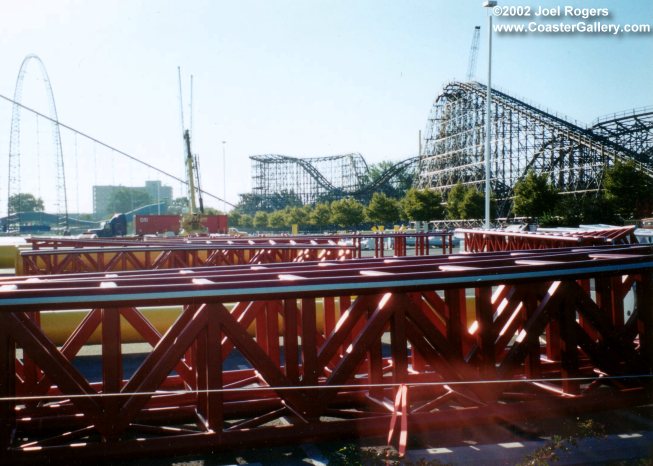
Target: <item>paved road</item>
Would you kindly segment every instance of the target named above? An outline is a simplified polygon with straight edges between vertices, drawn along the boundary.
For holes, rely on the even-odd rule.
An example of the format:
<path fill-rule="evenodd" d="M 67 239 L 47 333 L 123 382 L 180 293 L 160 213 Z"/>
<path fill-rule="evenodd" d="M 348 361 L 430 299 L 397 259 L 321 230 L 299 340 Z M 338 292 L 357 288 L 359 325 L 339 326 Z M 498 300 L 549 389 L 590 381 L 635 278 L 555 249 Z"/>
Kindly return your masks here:
<path fill-rule="evenodd" d="M 585 419 L 553 419 L 544 421 L 534 421 L 521 425 L 502 425 L 480 426 L 434 432 L 409 438 L 410 447 L 403 463 L 426 465 L 510 465 L 525 464 L 527 457 L 551 444 L 551 436 L 558 435 L 565 437 L 576 435 L 579 423 Z M 558 460 L 539 464 L 566 465 L 653 465 L 653 405 L 642 408 L 599 413 L 591 417 L 597 435 L 577 439 L 575 446 L 566 441 L 569 451 L 556 450 Z M 346 444 L 353 447 L 352 443 L 341 442 L 231 451 L 209 454 L 197 454 L 180 457 L 112 462 L 110 466 L 215 466 L 240 465 L 285 466 L 328 465 L 333 454 Z M 381 459 L 384 446 L 380 440 L 357 443 L 357 447 L 374 447 L 376 458 Z M 354 461 L 345 464 L 355 465 L 361 463 Z M 606 430 L 601 434 L 600 427 Z"/>

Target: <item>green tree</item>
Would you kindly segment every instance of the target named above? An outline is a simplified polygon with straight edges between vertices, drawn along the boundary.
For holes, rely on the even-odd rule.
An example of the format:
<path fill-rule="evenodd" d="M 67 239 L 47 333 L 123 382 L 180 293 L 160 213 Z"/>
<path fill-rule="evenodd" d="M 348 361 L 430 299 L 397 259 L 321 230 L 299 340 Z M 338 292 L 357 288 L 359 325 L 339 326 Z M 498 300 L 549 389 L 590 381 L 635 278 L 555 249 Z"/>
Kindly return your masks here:
<path fill-rule="evenodd" d="M 485 196 L 475 188 L 468 189 L 463 198 L 460 208 L 461 218 L 464 219 L 480 219 L 485 217 Z"/>
<path fill-rule="evenodd" d="M 241 219 L 243 214 L 237 211 L 233 210 L 228 213 L 228 220 L 229 226 L 234 227 L 240 227 L 241 225 Z"/>
<path fill-rule="evenodd" d="M 468 188 L 459 181 L 449 192 L 447 198 L 447 217 L 450 219 L 461 219 L 463 214 L 462 211 L 462 204 L 465 196 L 468 190 Z"/>
<path fill-rule="evenodd" d="M 281 210 L 277 210 L 268 214 L 268 226 L 273 229 L 278 229 L 283 228 L 288 226 L 285 213 Z"/>
<path fill-rule="evenodd" d="M 268 213 L 263 211 L 257 211 L 253 218 L 253 227 L 259 230 L 267 228 L 268 224 Z"/>
<path fill-rule="evenodd" d="M 513 208 L 515 215 L 529 217 L 533 218 L 554 212 L 558 201 L 558 192 L 549 181 L 545 173 L 538 175 L 530 169 L 524 177 L 516 183 L 514 189 L 514 199 Z"/>
<path fill-rule="evenodd" d="M 235 208 L 239 212 L 245 213 L 253 216 L 258 211 L 263 209 L 263 200 L 262 196 L 251 193 L 245 193 L 239 195 L 240 199 Z"/>
<path fill-rule="evenodd" d="M 204 207 L 204 214 L 207 215 L 223 215 L 224 213 L 220 210 L 213 207 Z"/>
<path fill-rule="evenodd" d="M 350 197 L 345 198 L 334 201 L 331 205 L 331 214 L 332 212 L 331 222 L 341 227 L 352 227 L 360 224 L 363 219 L 364 211 L 364 207 L 361 203 Z"/>
<path fill-rule="evenodd" d="M 398 221 L 400 218 L 400 208 L 399 201 L 390 197 L 383 193 L 375 192 L 372 197 L 371 201 L 365 209 L 365 217 L 371 222 L 384 225 L 391 224 Z"/>
<path fill-rule="evenodd" d="M 240 216 L 239 223 L 238 227 L 243 228 L 252 228 L 253 226 L 253 218 L 251 215 L 242 213 Z"/>
<path fill-rule="evenodd" d="M 27 193 L 20 193 L 9 196 L 8 200 L 8 206 L 9 214 L 20 212 L 40 212 L 44 211 L 44 204 L 42 198 L 36 198 L 33 194 Z"/>
<path fill-rule="evenodd" d="M 444 210 L 442 206 L 442 197 L 440 192 L 426 189 L 420 190 L 411 188 L 401 200 L 401 206 L 405 216 L 409 220 L 426 221 L 442 219 L 444 215 Z"/>
<path fill-rule="evenodd" d="M 303 225 L 307 225 L 311 222 L 309 221 L 310 213 L 310 208 L 301 206 L 303 207 L 286 207 L 283 211 L 285 218 L 286 225 L 290 226 L 294 224 Z"/>
<path fill-rule="evenodd" d="M 303 204 L 301 199 L 293 190 L 282 190 L 279 192 L 273 193 L 267 196 L 263 196 L 252 193 L 240 194 L 240 200 L 236 206 L 236 210 L 243 213 L 247 213 L 253 216 L 258 211 L 272 212 L 276 210 L 281 210 L 287 207 L 301 207 Z"/>
<path fill-rule="evenodd" d="M 330 204 L 326 203 L 319 203 L 314 206 L 310 214 L 310 224 L 318 227 L 322 228 L 326 227 L 331 224 L 331 209 Z"/>
<path fill-rule="evenodd" d="M 473 186 L 469 185 L 464 185 L 458 182 L 450 191 L 447 198 L 447 217 L 451 219 L 482 219 L 485 215 L 485 195 Z M 496 201 L 491 195 L 490 204 L 490 211 L 492 218 L 496 209 Z"/>
<path fill-rule="evenodd" d="M 281 190 L 280 192 L 274 193 L 270 196 L 264 200 L 264 208 L 268 211 L 281 210 L 287 207 L 301 207 L 303 204 L 300 197 L 292 190 Z"/>
<path fill-rule="evenodd" d="M 589 193 L 560 195 L 559 201 L 557 202 L 556 217 L 560 219 L 557 226 L 563 225 L 572 226 L 577 226 L 583 223 L 587 224 L 604 223 L 608 223 L 612 224 L 619 223 L 619 218 L 612 210 L 604 196 L 594 192 Z M 545 220 L 540 223 L 546 225 Z"/>
<path fill-rule="evenodd" d="M 646 217 L 650 215 L 653 202 L 653 180 L 639 169 L 633 161 L 626 162 L 618 162 L 605 170 L 603 182 L 605 199 L 608 203 L 614 212 L 624 220 Z"/>
<path fill-rule="evenodd" d="M 124 187 L 119 187 L 110 195 L 107 208 L 110 213 L 121 213 L 128 212 L 143 206 L 153 203 L 151 196 L 143 190 Z"/>

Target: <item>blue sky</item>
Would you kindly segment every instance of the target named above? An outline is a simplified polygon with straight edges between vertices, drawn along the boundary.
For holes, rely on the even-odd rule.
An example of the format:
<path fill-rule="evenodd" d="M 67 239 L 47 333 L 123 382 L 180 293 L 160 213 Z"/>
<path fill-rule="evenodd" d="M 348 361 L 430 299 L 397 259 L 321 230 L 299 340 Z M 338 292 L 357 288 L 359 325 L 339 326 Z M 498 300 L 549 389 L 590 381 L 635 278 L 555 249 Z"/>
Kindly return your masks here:
<path fill-rule="evenodd" d="M 203 188 L 234 203 L 251 188 L 249 155 L 275 153 L 297 156 L 318 156 L 359 151 L 370 163 L 401 159 L 418 154 L 418 130 L 424 130 L 431 104 L 446 82 L 465 79 L 474 25 L 483 26 L 476 74 L 478 81 L 486 82 L 487 52 L 487 13 L 479 0 L 448 1 L 442 0 L 322 0 L 163 1 L 159 0 L 65 1 L 3 0 L 3 14 L 0 20 L 0 94 L 12 98 L 20 64 L 27 54 L 36 54 L 46 63 L 61 122 L 183 178 L 182 148 L 177 67 L 182 69 L 185 105 L 189 102 L 189 75 L 194 75 L 193 148 L 201 158 Z M 653 33 L 614 36 L 578 34 L 493 35 L 493 84 L 502 90 L 585 123 L 612 112 L 653 105 Z M 90 210 L 91 184 L 141 185 L 145 179 L 161 178 L 150 170 L 144 170 L 108 151 L 62 130 L 70 210 Z M 500 5 L 608 7 L 610 24 L 653 23 L 653 2 L 646 0 L 525 1 L 502 1 Z M 0 101 L 0 166 L 7 167 L 11 106 Z M 39 80 L 34 67 L 26 75 L 24 103 L 45 109 L 47 101 L 26 82 Z M 23 170 L 47 165 L 45 161 L 35 162 L 27 147 L 35 132 L 26 121 L 20 135 L 24 143 Z M 4 212 L 7 192 L 6 175 L 0 175 L 0 213 Z M 38 188 L 42 197 L 51 198 L 43 174 Z M 222 143 L 225 139 L 227 175 L 222 172 Z M 49 142 L 40 142 L 40 156 L 46 159 Z M 180 183 L 162 179 L 181 195 Z M 38 178 L 24 173 L 25 190 L 30 189 L 27 179 Z M 208 204 L 220 208 L 222 203 L 209 200 Z M 495 23 L 511 21 L 501 17 Z"/>

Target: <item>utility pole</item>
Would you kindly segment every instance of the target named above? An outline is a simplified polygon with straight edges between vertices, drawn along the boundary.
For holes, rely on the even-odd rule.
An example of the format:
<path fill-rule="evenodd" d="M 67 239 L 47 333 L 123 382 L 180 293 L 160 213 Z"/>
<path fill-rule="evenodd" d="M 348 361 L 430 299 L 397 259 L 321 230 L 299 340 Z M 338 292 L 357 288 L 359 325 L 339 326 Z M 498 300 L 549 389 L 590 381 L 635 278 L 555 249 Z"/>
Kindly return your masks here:
<path fill-rule="evenodd" d="M 492 59 L 492 8 L 497 5 L 497 1 L 493 0 L 484 0 L 483 7 L 488 8 L 488 68 L 486 105 L 485 163 L 485 228 L 490 230 L 490 207 L 491 185 L 491 96 L 491 81 Z"/>
<path fill-rule="evenodd" d="M 226 213 L 226 150 L 225 146 L 227 142 L 223 140 L 222 143 L 223 166 L 223 213 L 227 214 Z"/>

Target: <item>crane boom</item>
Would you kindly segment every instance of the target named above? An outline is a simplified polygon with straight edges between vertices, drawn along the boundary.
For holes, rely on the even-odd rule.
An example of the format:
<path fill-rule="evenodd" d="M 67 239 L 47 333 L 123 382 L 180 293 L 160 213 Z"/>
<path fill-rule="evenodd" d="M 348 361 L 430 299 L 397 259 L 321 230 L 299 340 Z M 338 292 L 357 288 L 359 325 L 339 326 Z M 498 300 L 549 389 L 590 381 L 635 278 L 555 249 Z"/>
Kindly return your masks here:
<path fill-rule="evenodd" d="M 201 214 L 204 214 L 204 208 L 202 195 L 201 182 L 200 173 L 199 158 L 196 153 L 194 160 L 194 166 L 197 183 L 197 187 L 199 206 L 199 210 Z"/>
<path fill-rule="evenodd" d="M 182 93 L 181 76 L 180 68 L 178 66 L 179 84 L 179 92 L 180 110 L 184 142 L 185 150 L 185 166 L 188 185 L 188 213 L 182 216 L 181 226 L 186 233 L 206 232 L 207 228 L 203 223 L 204 206 L 201 191 L 200 182 L 199 161 L 197 155 L 193 156 L 191 148 L 191 136 L 193 121 L 192 109 L 193 97 L 193 77 L 191 74 L 190 105 L 190 129 L 184 128 L 184 122 Z M 196 190 L 199 194 L 199 212 L 196 198 Z"/>
<path fill-rule="evenodd" d="M 189 214 L 191 215 L 195 214 L 196 210 L 195 189 L 194 174 L 193 165 L 194 167 L 192 152 L 191 153 L 190 137 L 189 130 L 186 129 L 184 132 L 184 138 L 186 146 L 186 167 L 188 180 L 189 192 Z"/>
<path fill-rule="evenodd" d="M 471 46 L 468 66 L 467 77 L 467 81 L 472 81 L 475 76 L 476 70 L 476 64 L 477 60 L 480 37 L 480 26 L 475 26 L 474 33 Z"/>

